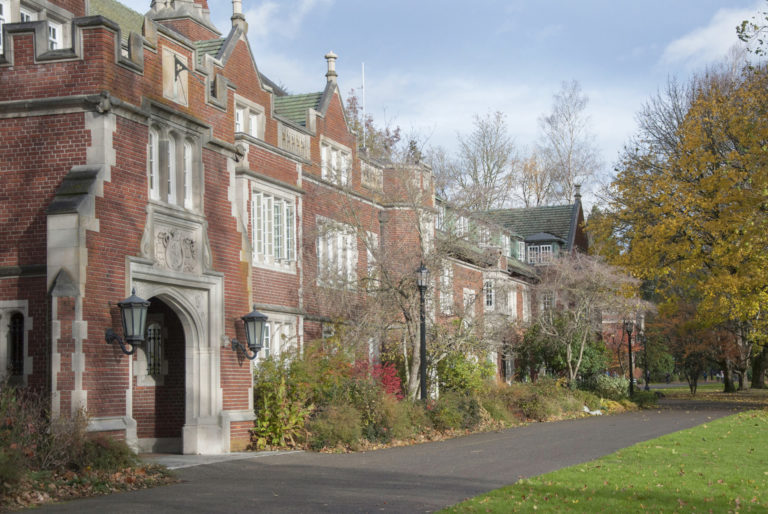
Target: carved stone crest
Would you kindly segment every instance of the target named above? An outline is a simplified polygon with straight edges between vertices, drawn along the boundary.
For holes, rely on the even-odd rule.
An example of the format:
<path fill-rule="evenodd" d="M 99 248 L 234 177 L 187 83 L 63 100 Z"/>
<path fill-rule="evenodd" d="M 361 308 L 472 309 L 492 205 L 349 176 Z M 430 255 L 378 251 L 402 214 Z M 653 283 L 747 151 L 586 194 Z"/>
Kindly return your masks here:
<path fill-rule="evenodd" d="M 192 233 L 174 228 L 162 229 L 157 232 L 155 244 L 155 257 L 159 266 L 175 271 L 180 271 L 190 273 L 194 273 L 198 271 L 198 246 Z"/>

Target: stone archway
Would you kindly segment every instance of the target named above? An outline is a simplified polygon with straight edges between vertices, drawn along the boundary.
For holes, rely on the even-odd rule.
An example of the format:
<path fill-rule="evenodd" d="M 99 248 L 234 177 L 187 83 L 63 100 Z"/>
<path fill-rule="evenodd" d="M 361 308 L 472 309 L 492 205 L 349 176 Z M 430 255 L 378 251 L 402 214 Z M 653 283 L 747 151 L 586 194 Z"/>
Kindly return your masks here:
<path fill-rule="evenodd" d="M 176 440 L 176 451 L 186 454 L 217 454 L 229 451 L 230 437 L 229 423 L 232 416 L 223 410 L 223 398 L 221 386 L 220 355 L 223 330 L 223 282 L 220 276 L 204 275 L 196 277 L 171 273 L 143 263 L 131 263 L 131 283 L 139 297 L 160 301 L 177 316 L 183 333 L 184 348 L 183 359 L 177 366 L 184 373 L 183 424 L 180 440 Z M 135 428 L 129 427 L 127 433 L 128 442 L 138 448 L 140 442 L 139 429 L 140 419 L 133 419 L 133 406 L 128 411 L 129 421 Z M 140 398 L 131 390 L 127 392 L 131 404 Z M 134 367 L 133 375 L 140 371 Z"/>
<path fill-rule="evenodd" d="M 150 305 L 147 316 L 146 342 L 138 348 L 134 356 L 133 417 L 135 421 L 139 448 L 141 452 L 181 453 L 183 448 L 182 432 L 185 421 L 186 388 L 185 383 L 185 363 L 186 341 L 185 332 L 180 317 L 173 308 L 158 297 L 149 298 Z"/>

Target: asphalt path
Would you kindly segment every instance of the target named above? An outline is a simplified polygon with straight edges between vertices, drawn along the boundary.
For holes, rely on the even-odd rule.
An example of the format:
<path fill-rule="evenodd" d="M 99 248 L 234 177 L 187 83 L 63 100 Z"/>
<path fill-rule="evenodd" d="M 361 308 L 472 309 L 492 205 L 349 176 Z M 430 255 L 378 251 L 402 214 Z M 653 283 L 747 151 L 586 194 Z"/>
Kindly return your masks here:
<path fill-rule="evenodd" d="M 350 454 L 289 453 L 228 461 L 180 469 L 176 472 L 182 482 L 174 485 L 40 507 L 41 512 L 155 513 L 274 512 L 430 512 L 519 480 L 597 458 L 633 444 L 701 424 L 734 412 L 734 408 L 712 405 L 695 409 L 677 407 L 548 423 L 537 423 L 497 432 L 477 434 L 439 442 Z"/>

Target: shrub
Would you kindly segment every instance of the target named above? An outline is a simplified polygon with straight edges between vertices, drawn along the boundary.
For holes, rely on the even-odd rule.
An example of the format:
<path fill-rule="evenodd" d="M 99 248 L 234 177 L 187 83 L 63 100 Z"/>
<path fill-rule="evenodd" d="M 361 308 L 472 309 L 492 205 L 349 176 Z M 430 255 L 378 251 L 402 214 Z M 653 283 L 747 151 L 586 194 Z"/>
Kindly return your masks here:
<path fill-rule="evenodd" d="M 139 461 L 137 457 L 124 441 L 119 441 L 103 435 L 99 435 L 91 439 L 86 440 L 83 446 L 82 458 L 79 465 L 79 469 L 90 467 L 97 470 L 115 472 L 130 467 L 138 465 Z"/>
<path fill-rule="evenodd" d="M 487 360 L 476 360 L 461 353 L 455 352 L 449 355 L 438 363 L 438 373 L 441 391 L 447 390 L 467 394 L 475 394 L 487 389 L 495 374 L 495 366 Z"/>
<path fill-rule="evenodd" d="M 313 420 L 308 425 L 310 436 L 309 442 L 311 448 L 318 449 L 335 447 L 341 444 L 355 449 L 362 435 L 360 415 L 356 409 L 349 405 L 331 405 L 324 410 Z"/>
<path fill-rule="evenodd" d="M 655 392 L 649 391 L 635 391 L 633 396 L 632 396 L 631 400 L 641 408 L 653 408 L 657 405 L 658 401 L 658 397 Z"/>
<path fill-rule="evenodd" d="M 257 420 L 255 426 L 252 430 L 252 439 L 254 446 L 258 449 L 262 449 L 268 446 L 284 446 L 295 447 L 303 438 L 306 421 L 313 410 L 312 406 L 306 406 L 304 401 L 298 393 L 291 394 L 286 383 L 286 377 L 281 374 L 277 386 L 260 382 L 254 389 Z"/>
<path fill-rule="evenodd" d="M 513 416 L 507 405 L 503 389 L 499 387 L 495 387 L 489 389 L 481 398 L 481 404 L 484 410 L 485 410 L 492 420 L 508 425 L 513 421 Z"/>
<path fill-rule="evenodd" d="M 479 401 L 475 396 L 448 391 L 440 396 L 438 400 L 428 406 L 428 412 L 434 428 L 441 431 L 460 428 L 469 429 L 473 428 L 479 424 L 483 419 L 484 411 Z"/>
<path fill-rule="evenodd" d="M 605 375 L 597 375 L 579 384 L 580 388 L 590 391 L 600 397 L 616 401 L 627 398 L 628 396 L 629 380 L 623 377 L 613 377 Z"/>

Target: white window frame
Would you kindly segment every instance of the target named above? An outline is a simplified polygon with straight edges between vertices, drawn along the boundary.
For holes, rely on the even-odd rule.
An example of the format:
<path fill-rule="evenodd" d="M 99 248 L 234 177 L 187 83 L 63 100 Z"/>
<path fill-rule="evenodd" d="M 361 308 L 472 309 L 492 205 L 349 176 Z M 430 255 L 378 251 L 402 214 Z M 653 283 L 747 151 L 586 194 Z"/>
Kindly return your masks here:
<path fill-rule="evenodd" d="M 493 280 L 486 280 L 484 285 L 485 293 L 485 301 L 484 303 L 486 311 L 493 311 L 495 308 L 496 298 L 495 289 L 495 285 Z"/>
<path fill-rule="evenodd" d="M 553 257 L 553 244 L 544 244 L 542 245 L 529 245 L 527 249 L 528 253 L 528 264 L 545 264 L 551 262 Z"/>
<path fill-rule="evenodd" d="M 264 343 L 263 347 L 254 363 L 256 364 L 270 357 L 276 358 L 286 351 L 290 349 L 296 348 L 297 334 L 297 318 L 283 313 L 264 311 L 269 319 L 265 325 Z"/>
<path fill-rule="evenodd" d="M 341 186 L 350 186 L 352 174 L 351 165 L 351 150 L 347 147 L 322 136 L 321 139 L 321 177 L 325 180 Z"/>
<path fill-rule="evenodd" d="M 457 216 L 456 221 L 454 234 L 458 237 L 463 237 L 467 235 L 469 231 L 469 219 L 465 216 Z"/>
<path fill-rule="evenodd" d="M 48 38 L 48 50 L 54 50 L 61 49 L 63 46 L 63 24 L 47 19 L 48 26 L 47 30 Z"/>
<path fill-rule="evenodd" d="M 267 183 L 254 181 L 251 188 L 251 227 L 252 259 L 254 265 L 286 272 L 295 272 L 297 255 L 296 244 L 296 221 L 297 199 L 295 193 L 283 189 Z"/>
<path fill-rule="evenodd" d="M 526 245 L 524 241 L 517 241 L 517 259 L 521 262 L 527 262 L 526 259 Z"/>
<path fill-rule="evenodd" d="M 194 155 L 192 143 L 186 139 L 183 144 L 182 162 L 183 190 L 183 199 L 184 207 L 192 210 L 193 206 L 194 175 L 193 171 L 194 167 Z"/>
<path fill-rule="evenodd" d="M 20 6 L 20 22 L 27 22 L 36 21 L 38 17 L 37 12 L 28 8 L 24 6 Z"/>
<path fill-rule="evenodd" d="M 317 247 L 317 285 L 332 287 L 344 286 L 352 288 L 357 281 L 357 267 L 358 255 L 357 234 L 352 226 L 332 220 L 318 216 L 317 223 L 318 228 Z"/>
<path fill-rule="evenodd" d="M 366 232 L 366 261 L 367 277 L 369 281 L 369 289 L 372 288 L 377 287 L 379 282 L 378 269 L 376 258 L 376 254 L 379 247 L 379 243 L 378 234 L 370 232 Z"/>
<path fill-rule="evenodd" d="M 177 148 L 175 135 L 169 134 L 167 141 L 167 164 L 166 168 L 167 176 L 167 203 L 176 205 L 178 202 L 176 182 L 177 184 L 177 163 L 176 154 Z"/>
<path fill-rule="evenodd" d="M 263 140 L 265 128 L 265 111 L 263 107 L 239 95 L 235 95 L 235 132 L 249 135 L 257 139 Z"/>
<path fill-rule="evenodd" d="M 474 319 L 476 312 L 476 307 L 475 303 L 477 298 L 477 294 L 475 290 L 468 288 L 463 288 L 463 294 L 464 320 L 467 321 Z"/>
<path fill-rule="evenodd" d="M 4 51 L 3 50 L 3 26 L 10 22 L 10 2 L 6 0 L 0 0 L 0 52 Z"/>
<path fill-rule="evenodd" d="M 453 271 L 451 263 L 445 263 L 441 271 L 440 280 L 440 310 L 443 315 L 449 315 L 452 313 L 454 305 L 453 282 Z"/>
<path fill-rule="evenodd" d="M 159 132 L 154 128 L 150 128 L 149 134 L 148 149 L 149 186 L 150 192 L 150 198 L 156 200 L 160 200 L 160 186 L 159 149 L 160 139 Z"/>
<path fill-rule="evenodd" d="M 513 320 L 517 319 L 518 315 L 517 308 L 517 303 L 518 291 L 516 287 L 513 287 L 507 294 L 507 307 L 508 313 Z"/>

